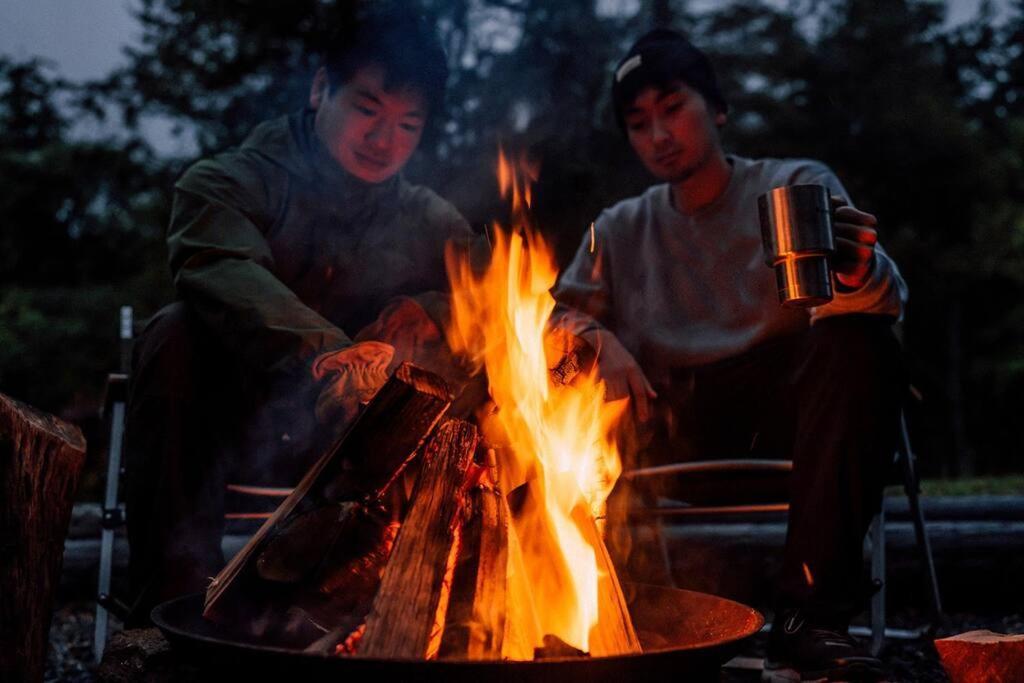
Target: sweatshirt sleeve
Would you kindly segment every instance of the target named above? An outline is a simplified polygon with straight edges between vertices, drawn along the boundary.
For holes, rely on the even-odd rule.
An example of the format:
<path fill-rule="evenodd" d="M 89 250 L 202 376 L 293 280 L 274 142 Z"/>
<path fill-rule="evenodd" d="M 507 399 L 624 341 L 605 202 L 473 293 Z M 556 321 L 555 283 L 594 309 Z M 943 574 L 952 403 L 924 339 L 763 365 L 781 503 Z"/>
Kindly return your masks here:
<path fill-rule="evenodd" d="M 585 233 L 573 259 L 560 277 L 552 292 L 556 302 L 556 307 L 552 315 L 552 325 L 579 336 L 595 328 L 606 328 L 612 324 L 612 294 L 610 265 L 605 245 L 609 242 L 605 222 L 607 215 L 606 210 L 597 219 L 590 230 Z"/>
<path fill-rule="evenodd" d="M 262 177 L 242 159 L 229 156 L 203 161 L 190 168 L 176 185 L 167 239 L 171 272 L 177 291 L 227 347 L 238 354 L 242 362 L 257 371 L 291 373 L 304 367 L 319 353 L 352 344 L 346 334 L 307 306 L 274 275 L 274 258 L 264 233 L 275 216 L 273 202 Z"/>
<path fill-rule="evenodd" d="M 834 297 L 831 302 L 811 309 L 811 323 L 835 315 L 861 313 L 889 316 L 897 320 L 901 319 L 908 296 L 908 289 L 897 266 L 879 241 L 875 249 L 875 262 L 869 278 L 861 287 L 853 290 L 844 290 L 834 286 Z M 792 182 L 822 184 L 829 188 L 832 194 L 844 198 L 851 206 L 855 206 L 847 191 L 832 171 L 826 165 L 812 161 L 799 172 Z"/>

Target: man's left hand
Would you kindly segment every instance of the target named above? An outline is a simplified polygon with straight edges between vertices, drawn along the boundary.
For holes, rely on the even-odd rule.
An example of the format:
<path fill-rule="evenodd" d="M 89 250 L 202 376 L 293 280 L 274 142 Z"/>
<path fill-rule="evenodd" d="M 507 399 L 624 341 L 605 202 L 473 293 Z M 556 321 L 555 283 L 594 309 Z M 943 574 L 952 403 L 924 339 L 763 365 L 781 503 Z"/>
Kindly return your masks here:
<path fill-rule="evenodd" d="M 833 222 L 836 250 L 832 263 L 836 278 L 840 284 L 849 289 L 856 289 L 864 285 L 869 278 L 874 267 L 875 247 L 877 240 L 877 220 L 874 215 L 855 209 L 840 197 L 832 196 Z"/>

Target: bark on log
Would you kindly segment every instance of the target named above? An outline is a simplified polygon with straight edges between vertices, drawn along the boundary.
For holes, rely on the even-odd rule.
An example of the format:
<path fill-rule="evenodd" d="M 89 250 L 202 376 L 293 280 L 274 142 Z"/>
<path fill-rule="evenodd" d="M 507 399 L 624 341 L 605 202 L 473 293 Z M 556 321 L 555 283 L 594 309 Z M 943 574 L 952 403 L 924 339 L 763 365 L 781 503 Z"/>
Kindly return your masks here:
<path fill-rule="evenodd" d="M 1024 635 L 1004 635 L 985 630 L 967 632 L 952 637 L 934 640 L 943 666 L 953 683 L 1009 683 L 1021 680 L 1024 670 Z"/>
<path fill-rule="evenodd" d="M 0 393 L 0 681 L 42 681 L 54 595 L 59 577 L 64 545 L 75 492 L 85 457 L 86 443 L 78 428 Z"/>
<path fill-rule="evenodd" d="M 438 656 L 446 658 L 485 659 L 501 659 L 504 638 L 508 573 L 508 517 L 502 494 L 494 485 L 493 469 L 495 464 L 491 461 L 482 471 L 479 483 L 468 491 L 460 540 L 460 548 L 452 584 L 444 631 Z"/>
<path fill-rule="evenodd" d="M 419 478 L 410 508 L 403 522 L 382 579 L 381 586 L 366 622 L 366 629 L 359 646 L 357 656 L 397 658 L 425 658 L 439 645 L 448 594 L 446 580 L 450 581 L 458 551 L 459 512 L 464 494 L 465 476 L 478 440 L 477 430 L 470 423 L 449 419 L 437 428 L 424 450 Z"/>
<path fill-rule="evenodd" d="M 378 501 L 413 457 L 450 404 L 450 391 L 442 378 L 404 362 L 378 392 L 345 434 L 307 473 L 298 485 L 246 545 L 215 578 L 207 591 L 204 617 L 215 620 L 225 619 L 239 607 L 244 609 L 260 579 L 255 565 L 262 551 L 274 536 L 291 528 L 297 534 L 308 525 L 291 523 L 322 507 L 348 501 Z M 310 556 L 304 558 L 305 566 L 291 565 L 288 570 L 290 580 L 315 570 L 321 557 Z M 302 538 L 296 538 L 295 545 L 309 548 Z M 278 543 L 283 548 L 291 546 L 282 538 Z"/>

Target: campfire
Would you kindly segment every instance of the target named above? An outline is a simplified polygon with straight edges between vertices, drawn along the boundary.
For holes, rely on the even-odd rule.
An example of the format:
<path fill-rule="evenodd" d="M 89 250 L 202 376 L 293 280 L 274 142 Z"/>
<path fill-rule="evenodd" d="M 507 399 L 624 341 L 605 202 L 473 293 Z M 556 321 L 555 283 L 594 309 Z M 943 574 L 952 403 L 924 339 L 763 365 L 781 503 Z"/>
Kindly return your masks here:
<path fill-rule="evenodd" d="M 605 501 L 622 469 L 613 434 L 626 402 L 604 402 L 604 387 L 569 337 L 548 329 L 555 303 L 549 292 L 558 274 L 551 251 L 529 221 L 529 165 L 511 162 L 501 153 L 498 180 L 512 207 L 512 226 L 493 225 L 490 264 L 483 273 L 475 273 L 466 254 L 453 248 L 446 255 L 452 294 L 452 321 L 446 333 L 451 350 L 465 360 L 473 374 L 485 374 L 490 399 L 476 410 L 476 425 L 447 415 L 453 396 L 443 379 L 410 364 L 402 364 L 334 447 L 325 454 L 243 549 L 213 581 L 206 595 L 204 617 L 257 642 L 272 642 L 332 656 L 421 659 L 524 660 L 574 656 L 607 656 L 641 652 L 641 646 L 601 533 Z"/>

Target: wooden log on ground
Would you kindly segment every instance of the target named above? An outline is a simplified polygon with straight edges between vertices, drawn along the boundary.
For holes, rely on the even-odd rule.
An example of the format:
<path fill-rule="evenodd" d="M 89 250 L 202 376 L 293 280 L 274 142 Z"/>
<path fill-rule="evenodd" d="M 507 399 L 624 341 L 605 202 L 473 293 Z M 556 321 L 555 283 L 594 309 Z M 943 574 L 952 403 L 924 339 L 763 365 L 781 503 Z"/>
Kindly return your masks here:
<path fill-rule="evenodd" d="M 274 573 L 274 579 L 286 578 L 296 581 L 315 570 L 331 543 L 310 544 L 305 530 L 322 523 L 316 510 L 348 501 L 378 501 L 413 457 L 451 403 L 451 393 L 442 378 L 404 362 L 379 391 L 347 431 L 306 474 L 298 485 L 246 545 L 215 578 L 207 591 L 204 616 L 214 620 L 225 619 L 239 607 L 243 608 L 261 579 L 256 565 L 261 553 L 272 539 L 290 529 L 295 539 L 276 541 L 286 552 L 305 552 L 306 556 L 292 558 L 283 575 Z M 277 570 L 285 563 L 267 560 Z M 342 515 L 346 511 L 339 507 L 336 515 Z M 299 522 L 299 518 L 309 518 L 309 523 Z"/>
<path fill-rule="evenodd" d="M 495 487 L 493 471 L 495 465 L 492 459 L 480 471 L 480 482 L 470 489 L 465 501 L 459 553 L 454 573 L 443 635 L 438 656 L 444 658 L 501 659 L 507 603 L 509 520 L 503 494 Z"/>
<path fill-rule="evenodd" d="M 74 495 L 85 458 L 86 444 L 81 431 L 76 427 L 0 393 L 0 681 L 42 681 L 55 590 L 57 586 Z"/>
<path fill-rule="evenodd" d="M 464 494 L 465 476 L 478 440 L 477 430 L 472 424 L 456 420 L 448 420 L 439 426 L 424 449 L 419 477 L 410 508 L 402 524 L 371 611 L 357 652 L 357 656 L 395 658 L 427 658 L 440 644 L 449 586 L 458 552 L 459 514 Z"/>
<path fill-rule="evenodd" d="M 1008 683 L 1020 681 L 1024 678 L 1024 635 L 1005 635 L 986 630 L 975 630 L 951 637 L 934 640 L 943 666 L 953 683 Z"/>

